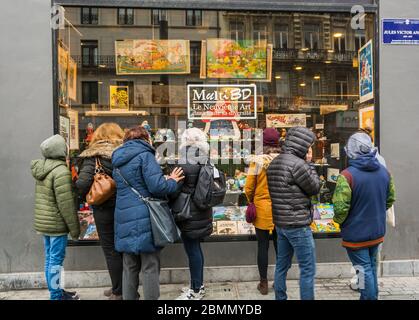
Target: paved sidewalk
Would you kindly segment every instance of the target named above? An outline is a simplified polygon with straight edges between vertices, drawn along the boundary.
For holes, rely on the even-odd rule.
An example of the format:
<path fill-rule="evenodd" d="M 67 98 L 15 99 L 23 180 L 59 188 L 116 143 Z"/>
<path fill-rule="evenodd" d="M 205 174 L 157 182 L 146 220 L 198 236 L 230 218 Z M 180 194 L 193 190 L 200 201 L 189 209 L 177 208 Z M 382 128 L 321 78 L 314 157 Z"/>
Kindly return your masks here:
<path fill-rule="evenodd" d="M 231 300 L 246 299 L 255 300 L 264 299 L 273 300 L 274 296 L 273 289 L 270 287 L 269 295 L 265 296 L 260 295 L 256 289 L 257 282 L 228 282 L 224 283 L 210 283 L 206 285 L 207 291 L 206 300 L 211 300 L 224 299 Z M 380 292 L 380 300 L 419 300 L 419 277 L 410 277 L 388 278 L 379 278 Z M 321 300 L 348 300 L 359 299 L 359 294 L 351 290 L 348 285 L 349 279 L 317 279 L 316 284 L 316 299 Z M 0 300 L 43 300 L 48 299 L 48 290 L 25 290 L 23 291 L 18 291 L 0 292 Z M 82 300 L 105 300 L 103 293 L 104 288 L 78 288 L 77 290 Z M 179 295 L 182 285 L 161 285 L 161 300 L 173 300 Z M 298 280 L 290 280 L 287 282 L 289 299 L 292 300 L 299 299 Z"/>

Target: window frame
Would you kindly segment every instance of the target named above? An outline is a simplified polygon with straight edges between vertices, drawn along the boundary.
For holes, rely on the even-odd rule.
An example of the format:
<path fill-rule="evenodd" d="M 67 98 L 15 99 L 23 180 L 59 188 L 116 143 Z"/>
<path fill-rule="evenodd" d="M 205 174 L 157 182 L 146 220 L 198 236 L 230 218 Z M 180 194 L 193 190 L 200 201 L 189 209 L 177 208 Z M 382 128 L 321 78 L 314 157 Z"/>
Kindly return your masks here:
<path fill-rule="evenodd" d="M 86 6 L 82 6 L 81 8 L 80 6 L 80 24 L 83 25 L 99 25 L 99 8 L 97 7 Z M 84 10 L 88 9 L 88 23 L 84 23 L 84 17 L 85 15 Z M 96 20 L 94 20 L 91 18 L 95 15 L 92 14 L 92 10 L 95 9 L 96 11 Z M 95 23 L 92 22 L 95 21 Z"/>
<path fill-rule="evenodd" d="M 122 26 L 127 25 L 134 25 L 135 23 L 135 9 L 133 8 L 117 8 L 117 24 Z M 129 18 L 128 10 L 132 10 L 132 19 L 131 23 L 128 23 L 128 16 Z M 121 24 L 120 17 L 121 19 L 120 10 L 124 10 L 124 15 L 123 13 L 124 20 Z"/>

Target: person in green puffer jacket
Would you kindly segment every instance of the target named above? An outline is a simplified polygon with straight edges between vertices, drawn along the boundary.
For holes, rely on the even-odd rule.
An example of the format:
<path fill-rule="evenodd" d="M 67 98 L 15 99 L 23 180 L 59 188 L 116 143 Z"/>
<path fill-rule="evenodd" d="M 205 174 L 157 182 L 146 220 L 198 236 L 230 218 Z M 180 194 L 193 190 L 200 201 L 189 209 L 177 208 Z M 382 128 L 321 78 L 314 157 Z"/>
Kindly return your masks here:
<path fill-rule="evenodd" d="M 42 235 L 44 239 L 45 259 L 45 274 L 51 300 L 73 299 L 74 295 L 61 289 L 60 284 L 60 274 L 64 259 L 68 236 L 68 232 L 73 239 L 78 239 L 80 232 L 80 227 L 77 216 L 72 188 L 71 174 L 67 166 L 66 160 L 68 153 L 67 145 L 63 137 L 59 135 L 55 135 L 42 142 L 40 147 L 44 159 L 34 160 L 31 163 L 31 168 L 32 174 L 36 181 L 35 194 L 35 208 L 34 227 L 36 232 Z"/>

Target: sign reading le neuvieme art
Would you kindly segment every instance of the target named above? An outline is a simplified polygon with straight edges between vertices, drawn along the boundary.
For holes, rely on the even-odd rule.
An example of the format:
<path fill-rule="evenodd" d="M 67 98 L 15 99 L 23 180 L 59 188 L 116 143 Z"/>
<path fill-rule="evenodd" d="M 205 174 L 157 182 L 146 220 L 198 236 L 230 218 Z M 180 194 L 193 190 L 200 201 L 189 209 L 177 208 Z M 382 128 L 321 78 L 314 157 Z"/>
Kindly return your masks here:
<path fill-rule="evenodd" d="M 256 84 L 245 85 L 211 84 L 190 84 L 187 89 L 188 91 L 188 119 L 193 120 L 240 119 L 256 119 L 257 113 Z"/>

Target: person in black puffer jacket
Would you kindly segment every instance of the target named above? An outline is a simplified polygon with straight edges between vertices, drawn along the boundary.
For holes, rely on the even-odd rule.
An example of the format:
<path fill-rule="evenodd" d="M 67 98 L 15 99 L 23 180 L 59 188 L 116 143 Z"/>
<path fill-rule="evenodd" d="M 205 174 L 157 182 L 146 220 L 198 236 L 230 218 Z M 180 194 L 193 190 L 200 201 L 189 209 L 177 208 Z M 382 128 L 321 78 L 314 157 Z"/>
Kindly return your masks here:
<path fill-rule="evenodd" d="M 204 258 L 200 243 L 203 238 L 211 235 L 213 231 L 212 216 L 212 209 L 202 210 L 197 207 L 191 198 L 190 205 L 190 210 L 191 218 L 184 221 L 178 221 L 177 223 L 182 233 L 182 238 L 185 250 L 188 256 L 191 278 L 191 288 L 185 288 L 178 299 L 181 300 L 199 300 L 203 298 L 205 291 L 203 284 Z M 172 206 L 181 193 L 193 194 L 197 185 L 199 173 L 202 166 L 207 163 L 209 155 L 209 147 L 205 133 L 196 127 L 185 130 L 181 137 L 181 144 L 179 148 L 180 157 L 178 166 L 182 168 L 186 178 L 181 183 L 177 193 L 172 196 Z"/>
<path fill-rule="evenodd" d="M 300 294 L 302 300 L 314 299 L 315 253 L 314 242 L 310 225 L 312 223 L 311 196 L 318 194 L 320 190 L 320 180 L 314 167 L 311 163 L 312 155 L 311 147 L 315 141 L 315 134 L 310 130 L 303 127 L 294 127 L 289 130 L 282 148 L 282 153 L 272 161 L 268 169 L 268 186 L 272 202 L 273 219 L 278 235 L 278 251 L 275 278 L 275 291 L 276 299 L 281 300 L 287 299 L 285 282 L 288 270 L 291 265 L 293 253 L 296 253 L 301 273 L 300 278 Z"/>
<path fill-rule="evenodd" d="M 113 171 L 111 159 L 113 151 L 122 144 L 122 140 L 124 136 L 123 130 L 116 123 L 104 123 L 98 127 L 94 133 L 88 148 L 80 154 L 79 176 L 76 182 L 76 186 L 80 195 L 84 200 L 90 189 L 94 180 L 96 163 L 96 159 L 99 160 L 106 174 L 112 177 L 112 171 Z M 93 206 L 93 214 L 101 246 L 103 250 L 111 280 L 112 286 L 111 290 L 105 290 L 104 294 L 112 300 L 122 300 L 122 275 L 123 267 L 121 254 L 115 250 L 114 239 L 114 217 L 116 194 L 104 203 L 99 206 Z"/>

